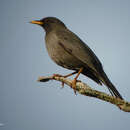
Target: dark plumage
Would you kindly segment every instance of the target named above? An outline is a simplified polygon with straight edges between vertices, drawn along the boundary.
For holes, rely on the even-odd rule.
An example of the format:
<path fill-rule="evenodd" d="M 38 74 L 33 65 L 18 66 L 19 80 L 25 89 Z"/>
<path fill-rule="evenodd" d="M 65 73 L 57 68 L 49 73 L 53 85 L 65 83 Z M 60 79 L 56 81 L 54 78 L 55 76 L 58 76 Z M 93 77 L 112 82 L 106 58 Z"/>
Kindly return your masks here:
<path fill-rule="evenodd" d="M 31 23 L 37 24 L 44 28 L 44 29 L 46 33 L 45 39 L 46 43 L 46 47 L 51 58 L 54 62 L 63 67 L 68 69 L 73 70 L 77 72 L 82 68 L 81 73 L 90 78 L 99 84 L 103 84 L 102 83 L 107 86 L 111 94 L 121 99 L 123 99 L 119 92 L 117 90 L 111 82 L 107 76 L 104 71 L 101 63 L 97 57 L 89 47 L 76 35 L 67 28 L 64 23 L 59 20 L 59 19 L 52 17 L 47 17 L 37 21 L 32 21 Z"/>

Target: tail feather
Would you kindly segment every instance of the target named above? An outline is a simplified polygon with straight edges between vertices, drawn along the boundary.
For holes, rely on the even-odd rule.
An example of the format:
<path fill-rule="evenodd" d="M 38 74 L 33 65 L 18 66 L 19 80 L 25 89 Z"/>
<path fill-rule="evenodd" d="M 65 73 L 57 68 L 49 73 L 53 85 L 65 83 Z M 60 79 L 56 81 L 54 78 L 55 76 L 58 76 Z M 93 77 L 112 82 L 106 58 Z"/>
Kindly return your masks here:
<path fill-rule="evenodd" d="M 111 82 L 105 73 L 106 72 L 102 72 L 101 76 L 102 74 L 101 79 L 102 82 L 104 82 L 102 83 L 106 85 L 112 96 L 114 95 L 114 96 L 118 98 L 123 99 L 121 95 L 115 87 Z"/>

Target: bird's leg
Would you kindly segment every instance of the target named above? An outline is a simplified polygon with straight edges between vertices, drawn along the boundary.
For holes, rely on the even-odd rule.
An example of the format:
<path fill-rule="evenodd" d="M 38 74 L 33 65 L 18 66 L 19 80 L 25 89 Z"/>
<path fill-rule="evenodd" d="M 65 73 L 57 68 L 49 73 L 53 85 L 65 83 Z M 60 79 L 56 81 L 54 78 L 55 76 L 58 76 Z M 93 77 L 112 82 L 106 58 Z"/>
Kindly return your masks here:
<path fill-rule="evenodd" d="M 72 87 L 74 91 L 75 95 L 76 93 L 76 85 L 77 79 L 82 71 L 83 71 L 83 68 L 79 68 L 81 69 L 79 70 L 77 75 L 76 76 L 73 80 L 72 83 Z"/>
<path fill-rule="evenodd" d="M 66 75 L 54 74 L 53 73 L 53 78 L 57 76 L 58 77 L 62 77 L 66 78 L 73 75 L 77 73 L 77 71 L 74 72 Z"/>
<path fill-rule="evenodd" d="M 66 78 L 73 75 L 77 73 L 77 71 L 74 72 L 66 75 L 63 75 L 65 76 L 58 74 L 53 74 L 53 78 L 57 76 L 60 77 L 62 77 Z M 62 82 L 62 89 L 64 86 L 64 82 Z"/>
<path fill-rule="evenodd" d="M 73 75 L 77 73 L 77 71 L 74 72 L 63 76 L 65 78 L 66 78 Z M 62 89 L 64 86 L 64 82 L 62 82 Z"/>
<path fill-rule="evenodd" d="M 77 71 L 74 72 L 63 76 L 65 78 L 66 78 L 73 75 L 77 73 Z"/>

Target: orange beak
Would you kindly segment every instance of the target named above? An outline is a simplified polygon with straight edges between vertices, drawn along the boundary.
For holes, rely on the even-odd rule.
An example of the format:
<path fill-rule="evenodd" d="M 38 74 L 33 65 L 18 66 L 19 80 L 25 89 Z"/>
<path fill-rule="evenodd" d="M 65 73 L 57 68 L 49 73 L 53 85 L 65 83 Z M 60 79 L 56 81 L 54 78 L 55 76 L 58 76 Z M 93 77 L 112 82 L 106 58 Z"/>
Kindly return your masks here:
<path fill-rule="evenodd" d="M 35 20 L 37 21 L 33 20 L 35 21 L 31 21 L 30 23 L 39 25 L 43 25 L 43 22 L 39 21 Z"/>

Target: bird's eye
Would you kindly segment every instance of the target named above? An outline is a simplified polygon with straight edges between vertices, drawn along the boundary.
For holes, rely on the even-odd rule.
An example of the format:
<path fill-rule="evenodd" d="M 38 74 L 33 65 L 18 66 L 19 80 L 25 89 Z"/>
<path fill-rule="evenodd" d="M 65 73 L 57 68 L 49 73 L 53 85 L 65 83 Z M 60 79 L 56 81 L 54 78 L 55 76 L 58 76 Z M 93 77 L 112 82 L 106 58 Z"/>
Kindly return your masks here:
<path fill-rule="evenodd" d="M 55 23 L 55 21 L 51 20 L 47 20 L 46 23 Z"/>

